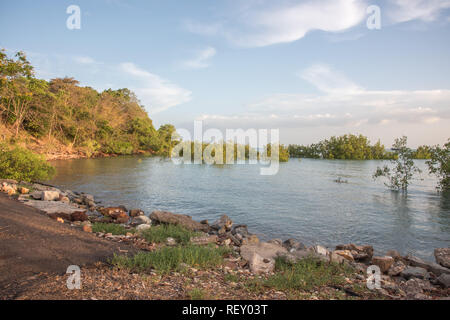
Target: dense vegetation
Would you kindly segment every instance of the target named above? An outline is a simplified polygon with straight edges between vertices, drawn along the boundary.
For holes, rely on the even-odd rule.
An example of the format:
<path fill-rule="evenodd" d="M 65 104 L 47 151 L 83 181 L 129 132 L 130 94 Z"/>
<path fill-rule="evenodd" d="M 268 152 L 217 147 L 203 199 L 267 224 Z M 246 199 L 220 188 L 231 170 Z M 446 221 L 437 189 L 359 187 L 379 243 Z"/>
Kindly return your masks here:
<path fill-rule="evenodd" d="M 305 146 L 301 145 L 289 145 L 288 149 L 290 157 L 297 158 L 316 158 L 331 159 L 354 160 L 388 160 L 396 158 L 396 152 L 387 151 L 384 146 L 378 141 L 373 145 L 371 145 L 369 139 L 362 135 L 357 135 L 349 134 L 337 137 L 333 136 L 317 143 Z M 427 146 L 419 146 L 416 151 L 413 151 L 413 159 L 431 159 L 431 148 Z"/>
<path fill-rule="evenodd" d="M 102 92 L 98 92 L 92 88 L 79 86 L 79 82 L 72 78 L 58 78 L 47 81 L 34 77 L 33 68 L 23 52 L 18 52 L 13 58 L 9 58 L 3 49 L 0 53 L 0 120 L 4 128 L 12 132 L 11 142 L 15 142 L 24 136 L 50 143 L 55 141 L 71 150 L 80 150 L 88 156 L 99 153 L 112 154 L 131 154 L 144 151 L 154 154 L 169 156 L 172 146 L 171 136 L 175 129 L 172 125 L 163 125 L 157 131 L 146 112 L 133 92 L 128 89 L 113 90 L 109 89 Z"/>
<path fill-rule="evenodd" d="M 430 149 L 431 156 L 427 163 L 429 168 L 429 172 L 437 176 L 439 181 L 438 184 L 437 189 L 441 191 L 450 191 L 450 138 L 441 148 L 438 144 Z"/>
<path fill-rule="evenodd" d="M 4 144 L 0 144 L 0 178 L 13 179 L 19 181 L 46 180 L 52 177 L 55 171 L 53 167 L 45 161 L 43 157 L 21 147 L 16 147 L 12 148 Z"/>

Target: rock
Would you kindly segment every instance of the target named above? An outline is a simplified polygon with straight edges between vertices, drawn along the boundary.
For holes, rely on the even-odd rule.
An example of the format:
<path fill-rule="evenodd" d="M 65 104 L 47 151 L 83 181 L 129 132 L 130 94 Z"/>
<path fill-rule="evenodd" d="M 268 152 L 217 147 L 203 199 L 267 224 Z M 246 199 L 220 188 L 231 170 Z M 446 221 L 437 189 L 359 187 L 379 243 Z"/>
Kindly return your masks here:
<path fill-rule="evenodd" d="M 128 222 L 130 217 L 128 215 L 126 212 L 118 212 L 120 213 L 115 213 L 115 214 L 111 216 L 115 221 L 115 223 L 122 224 L 124 224 Z"/>
<path fill-rule="evenodd" d="M 43 191 L 42 190 L 40 199 L 46 201 L 52 201 L 59 200 L 59 192 L 57 191 Z"/>
<path fill-rule="evenodd" d="M 250 261 L 252 257 L 255 253 L 263 258 L 270 259 L 274 259 L 278 256 L 283 255 L 289 253 L 284 247 L 271 243 L 265 242 L 261 242 L 256 244 L 245 244 L 240 247 L 240 254 L 243 259 L 247 261 Z"/>
<path fill-rule="evenodd" d="M 434 255 L 437 263 L 444 267 L 449 268 L 450 268 L 450 248 L 438 248 L 434 250 Z"/>
<path fill-rule="evenodd" d="M 81 198 L 83 203 L 87 205 L 89 205 L 90 202 L 94 202 L 94 196 L 89 194 L 82 194 Z"/>
<path fill-rule="evenodd" d="M 282 246 L 283 245 L 283 241 L 282 240 L 277 238 L 278 239 L 272 239 L 267 242 L 270 243 L 271 243 Z"/>
<path fill-rule="evenodd" d="M 450 274 L 450 269 L 444 267 L 436 263 L 428 262 L 425 261 L 417 257 L 410 255 L 409 255 L 404 258 L 408 264 L 409 263 L 412 266 L 424 268 L 429 271 L 433 273 L 437 276 L 438 276 L 445 273 L 446 274 Z"/>
<path fill-rule="evenodd" d="M 82 229 L 84 232 L 92 233 L 92 226 L 90 225 L 84 225 L 83 224 Z"/>
<path fill-rule="evenodd" d="M 270 273 L 274 271 L 275 265 L 275 260 L 271 258 L 265 258 L 256 253 L 254 253 L 249 260 L 249 268 L 252 273 L 257 274 L 261 274 Z"/>
<path fill-rule="evenodd" d="M 141 224 L 137 226 L 136 229 L 137 231 L 141 232 L 147 230 L 151 228 L 151 225 L 147 224 Z"/>
<path fill-rule="evenodd" d="M 377 265 L 382 273 L 387 273 L 388 271 L 394 263 L 395 261 L 393 257 L 389 256 L 374 256 L 372 259 L 372 264 Z"/>
<path fill-rule="evenodd" d="M 143 216 L 145 215 L 144 211 L 143 211 L 139 209 L 131 209 L 129 212 L 129 216 L 132 217 L 136 217 Z"/>
<path fill-rule="evenodd" d="M 302 243 L 296 240 L 291 238 L 283 242 L 283 247 L 285 247 L 288 251 L 295 250 L 301 250 L 306 249 L 306 246 Z"/>
<path fill-rule="evenodd" d="M 66 196 L 64 196 L 60 198 L 60 201 L 66 203 L 70 203 L 70 199 Z"/>
<path fill-rule="evenodd" d="M 386 256 L 391 256 L 396 261 L 401 260 L 402 258 L 401 254 L 396 250 L 390 250 L 386 252 Z"/>
<path fill-rule="evenodd" d="M 230 231 L 232 227 L 233 223 L 231 219 L 226 215 L 222 215 L 221 217 L 212 224 L 210 226 L 212 229 L 217 230 L 221 230 Z"/>
<path fill-rule="evenodd" d="M 80 211 L 76 212 L 72 212 L 70 217 L 71 221 L 87 221 L 88 219 L 88 217 L 85 211 Z"/>
<path fill-rule="evenodd" d="M 142 216 L 136 216 L 132 219 L 130 224 L 133 226 L 137 226 L 142 224 L 146 224 L 151 225 L 151 219 L 148 217 L 144 215 L 140 215 Z"/>
<path fill-rule="evenodd" d="M 329 251 L 324 247 L 320 245 L 315 245 L 312 249 L 314 252 L 323 256 L 328 257 L 329 255 Z"/>
<path fill-rule="evenodd" d="M 330 262 L 339 263 L 341 264 L 350 261 L 348 260 L 342 256 L 338 254 L 337 255 L 334 251 L 329 253 L 329 258 Z M 322 256 L 323 258 L 323 255 L 319 255 Z"/>
<path fill-rule="evenodd" d="M 218 242 L 218 236 L 216 235 L 203 235 L 205 236 L 201 236 L 193 237 L 190 239 L 191 243 L 195 244 L 196 245 L 204 245 Z"/>
<path fill-rule="evenodd" d="M 52 219 L 59 221 L 61 219 L 68 221 L 72 221 L 71 218 L 71 213 L 59 212 L 52 212 L 54 213 L 49 213 L 48 216 Z"/>
<path fill-rule="evenodd" d="M 159 223 L 173 224 L 180 225 L 190 230 L 195 231 L 199 231 L 208 232 L 210 226 L 194 221 L 190 216 L 186 215 L 176 214 L 170 212 L 164 211 L 155 211 L 150 215 L 150 219 Z"/>
<path fill-rule="evenodd" d="M 20 187 L 19 190 L 20 193 L 23 194 L 28 194 L 30 190 L 30 189 L 24 187 Z"/>
<path fill-rule="evenodd" d="M 174 238 L 170 237 L 169 237 L 167 238 L 166 239 L 166 245 L 171 246 L 175 246 L 176 244 L 176 240 Z"/>
<path fill-rule="evenodd" d="M 64 223 L 64 219 L 63 219 L 59 217 L 57 217 L 56 220 L 57 221 L 61 223 Z"/>
<path fill-rule="evenodd" d="M 230 233 L 226 233 L 228 234 L 226 235 L 228 238 L 229 239 L 233 242 L 233 244 L 237 246 L 241 246 L 242 244 L 241 240 L 240 240 L 235 236 Z"/>
<path fill-rule="evenodd" d="M 423 268 L 419 267 L 406 267 L 400 274 L 403 278 L 407 279 L 414 278 L 425 279 L 429 277 L 427 270 Z"/>
<path fill-rule="evenodd" d="M 434 289 L 433 288 L 429 282 L 429 281 L 424 280 L 415 278 L 413 278 L 400 285 L 401 289 L 404 290 L 404 291 L 409 299 L 424 299 L 428 298 L 428 296 L 424 296 L 423 293 L 425 291 L 431 291 Z"/>
<path fill-rule="evenodd" d="M 204 224 L 208 225 L 209 223 L 209 222 L 206 218 L 205 220 L 201 220 L 200 223 L 203 224 Z"/>
<path fill-rule="evenodd" d="M 243 246 L 245 244 L 249 245 L 254 244 L 258 244 L 259 242 L 259 238 L 255 235 L 251 235 L 246 238 L 243 238 L 242 242 Z"/>
<path fill-rule="evenodd" d="M 223 241 L 223 243 L 222 244 L 226 246 L 229 246 L 231 243 L 232 242 L 231 239 L 227 238 Z"/>
<path fill-rule="evenodd" d="M 450 288 L 450 275 L 448 274 L 441 274 L 436 280 L 438 284 L 442 286 L 447 289 L 448 288 Z"/>
<path fill-rule="evenodd" d="M 343 244 L 345 245 L 340 245 L 336 246 L 336 250 L 350 250 L 355 261 L 370 261 L 373 255 L 373 247 L 368 245 Z"/>
<path fill-rule="evenodd" d="M 396 261 L 395 261 L 388 271 L 388 275 L 393 276 L 398 276 L 406 267 L 406 265 L 400 260 Z M 393 259 L 395 260 L 395 258 Z"/>
<path fill-rule="evenodd" d="M 351 251 L 349 250 L 336 250 L 332 252 L 335 254 L 341 256 L 347 260 L 350 261 L 354 261 L 354 259 Z"/>
<path fill-rule="evenodd" d="M 102 215 L 107 216 L 114 217 L 112 216 L 117 216 L 121 213 L 126 213 L 126 211 L 122 209 L 124 208 L 118 207 L 105 207 L 107 208 L 102 208 L 98 210 Z"/>

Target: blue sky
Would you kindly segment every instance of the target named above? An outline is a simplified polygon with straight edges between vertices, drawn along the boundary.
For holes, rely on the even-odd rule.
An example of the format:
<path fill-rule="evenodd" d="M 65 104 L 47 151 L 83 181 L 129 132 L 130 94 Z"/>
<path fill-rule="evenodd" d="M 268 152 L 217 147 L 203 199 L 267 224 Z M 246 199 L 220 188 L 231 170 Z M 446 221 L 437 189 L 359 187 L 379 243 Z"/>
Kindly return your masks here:
<path fill-rule="evenodd" d="M 128 87 L 135 91 L 157 126 L 167 123 L 190 129 L 194 120 L 202 119 L 206 127 L 227 128 L 279 128 L 281 141 L 285 143 L 312 143 L 329 136 L 347 133 L 361 133 L 390 145 L 395 137 L 407 134 L 411 145 L 443 143 L 450 135 L 450 0 L 397 0 L 385 1 L 343 0 L 270 1 L 260 0 L 238 1 L 143 1 L 109 0 L 81 1 L 0 1 L 0 46 L 11 52 L 24 50 L 34 65 L 38 76 L 47 79 L 72 75 L 84 85 L 99 89 Z M 73 4 L 81 8 L 81 30 L 68 30 L 66 8 Z M 381 15 L 381 30 L 370 30 L 365 23 L 370 15 L 366 11 L 370 4 L 379 6 Z"/>

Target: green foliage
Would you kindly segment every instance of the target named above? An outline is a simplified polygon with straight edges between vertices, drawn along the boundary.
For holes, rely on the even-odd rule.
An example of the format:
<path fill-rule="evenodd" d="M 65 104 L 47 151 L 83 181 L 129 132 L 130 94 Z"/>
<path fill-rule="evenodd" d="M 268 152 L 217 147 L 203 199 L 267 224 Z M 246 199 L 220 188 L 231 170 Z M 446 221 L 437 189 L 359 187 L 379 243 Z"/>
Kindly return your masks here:
<path fill-rule="evenodd" d="M 450 191 L 450 138 L 447 142 L 441 147 L 437 145 L 430 149 L 430 159 L 426 162 L 429 168 L 429 172 L 437 176 L 439 180 L 438 184 L 437 189 L 441 191 Z"/>
<path fill-rule="evenodd" d="M 326 139 L 316 144 L 312 144 L 308 146 L 289 145 L 288 150 L 291 157 L 300 158 L 316 158 L 331 159 L 354 160 L 390 159 L 393 159 L 393 154 L 386 151 L 383 145 L 378 141 L 375 145 L 371 146 L 368 138 L 362 135 L 355 135 L 349 134 L 337 137 L 333 136 L 329 139 Z"/>
<path fill-rule="evenodd" d="M 386 165 L 382 167 L 378 167 L 376 171 L 373 176 L 374 180 L 380 177 L 386 177 L 389 182 L 384 184 L 393 190 L 401 190 L 406 192 L 409 184 L 415 173 L 419 173 L 422 171 L 414 165 L 413 157 L 414 153 L 411 149 L 407 147 L 407 137 L 403 136 L 402 138 L 397 138 L 394 143 L 392 147 L 396 156 L 396 158 L 390 161 L 394 166 L 392 169 Z"/>
<path fill-rule="evenodd" d="M 188 244 L 191 238 L 199 235 L 200 233 L 189 230 L 183 227 L 178 225 L 168 224 L 162 224 L 157 226 L 153 227 L 142 232 L 142 237 L 146 239 L 149 243 L 164 243 L 168 237 L 174 238 L 178 244 Z"/>
<path fill-rule="evenodd" d="M 183 265 L 199 268 L 211 268 L 222 264 L 224 256 L 229 253 L 229 249 L 225 247 L 202 246 L 188 245 L 190 246 L 164 247 L 158 250 L 150 252 L 140 252 L 132 257 L 115 255 L 111 263 L 120 268 L 130 269 L 134 271 L 147 271 L 153 269 L 162 273 L 167 273 L 171 271 L 179 271 L 183 270 Z"/>
<path fill-rule="evenodd" d="M 136 231 L 133 229 L 128 229 L 123 226 L 119 224 L 107 223 L 96 222 L 92 224 L 92 230 L 95 234 L 95 232 L 110 233 L 114 235 L 124 235 L 127 233 L 133 233 Z"/>
<path fill-rule="evenodd" d="M 127 88 L 115 90 L 109 89 L 100 93 L 89 87 L 80 87 L 78 81 L 72 78 L 58 78 L 47 81 L 35 78 L 32 67 L 22 52 L 17 53 L 14 58 L 9 58 L 2 49 L 0 55 L 0 120 L 13 129 L 17 137 L 21 129 L 38 138 L 47 137 L 56 139 L 65 145 L 83 150 L 89 155 L 93 155 L 98 152 L 113 154 L 130 154 L 146 151 L 164 156 L 169 156 L 174 144 L 170 139 L 176 129 L 171 125 L 162 125 L 159 130 L 155 129 L 151 120 L 134 93 Z"/>
<path fill-rule="evenodd" d="M 187 292 L 188 297 L 192 300 L 205 300 L 207 297 L 207 292 L 200 288 L 193 288 Z"/>
<path fill-rule="evenodd" d="M 432 151 L 430 147 L 425 145 L 421 145 L 423 146 L 419 146 L 415 152 L 413 154 L 413 158 L 416 159 L 431 159 L 432 155 Z"/>
<path fill-rule="evenodd" d="M 21 181 L 42 180 L 47 180 L 51 178 L 55 172 L 55 169 L 49 164 L 45 160 L 42 156 L 37 155 L 26 149 L 19 147 L 10 148 L 3 144 L 4 145 L 0 145 L 0 178 L 11 179 Z"/>
<path fill-rule="evenodd" d="M 313 257 L 305 258 L 294 263 L 289 262 L 284 258 L 280 257 L 276 259 L 275 269 L 276 273 L 265 280 L 260 280 L 255 283 L 250 284 L 251 287 L 269 287 L 278 290 L 296 291 L 301 290 L 310 290 L 319 287 L 324 286 L 341 285 L 345 283 L 345 277 L 351 274 L 352 270 L 346 265 L 321 261 Z"/>

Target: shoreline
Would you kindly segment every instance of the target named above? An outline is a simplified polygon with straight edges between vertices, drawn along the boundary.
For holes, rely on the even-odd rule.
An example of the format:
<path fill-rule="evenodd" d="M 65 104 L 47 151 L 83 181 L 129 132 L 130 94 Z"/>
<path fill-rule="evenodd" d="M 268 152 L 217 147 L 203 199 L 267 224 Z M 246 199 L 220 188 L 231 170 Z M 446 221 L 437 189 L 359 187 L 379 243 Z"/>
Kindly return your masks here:
<path fill-rule="evenodd" d="M 375 265 L 381 269 L 381 282 L 386 285 L 375 291 L 390 299 L 428 299 L 432 297 L 425 294 L 430 292 L 446 297 L 450 296 L 450 268 L 443 266 L 450 262 L 450 249 L 444 248 L 434 255 L 438 257 L 442 253 L 439 263 L 427 262 L 413 256 L 403 256 L 395 250 L 388 251 L 385 256 L 373 256 L 373 247 L 369 245 L 340 244 L 333 250 L 320 245 L 309 247 L 294 239 L 274 239 L 264 242 L 248 231 L 247 225 L 234 224 L 225 214 L 214 222 L 205 221 L 197 222 L 189 216 L 161 211 L 155 211 L 147 215 L 140 209 L 128 209 L 122 206 L 116 207 L 108 207 L 98 206 L 93 195 L 67 190 L 63 191 L 52 185 L 39 183 L 28 184 L 10 180 L 0 180 L 0 187 L 16 199 L 21 205 L 34 207 L 44 212 L 52 219 L 91 234 L 93 224 L 101 222 L 119 225 L 131 231 L 123 236 L 97 232 L 97 238 L 124 243 L 136 247 L 140 250 L 150 251 L 154 250 L 154 243 L 146 243 L 139 238 L 139 233 L 160 224 L 171 224 L 178 225 L 196 232 L 201 232 L 203 235 L 191 239 L 191 243 L 198 245 L 213 244 L 217 246 L 230 248 L 244 263 L 242 268 L 255 275 L 273 275 L 275 267 L 275 260 L 280 257 L 295 263 L 311 256 L 324 263 L 332 263 L 350 266 L 361 283 L 365 283 L 367 276 L 367 267 Z M 172 245 L 167 237 L 165 245 L 171 247 Z M 131 234 L 132 230 L 137 231 L 136 235 Z"/>

